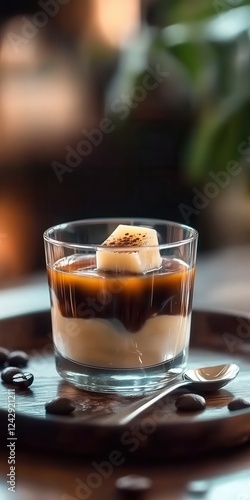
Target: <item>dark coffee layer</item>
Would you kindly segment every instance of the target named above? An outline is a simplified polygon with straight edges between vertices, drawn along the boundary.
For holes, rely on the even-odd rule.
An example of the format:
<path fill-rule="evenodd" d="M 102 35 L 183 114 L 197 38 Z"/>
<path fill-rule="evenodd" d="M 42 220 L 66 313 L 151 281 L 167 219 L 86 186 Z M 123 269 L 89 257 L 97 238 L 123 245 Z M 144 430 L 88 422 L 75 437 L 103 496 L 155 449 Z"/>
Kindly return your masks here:
<path fill-rule="evenodd" d="M 178 315 L 187 316 L 191 310 L 194 276 L 194 269 L 188 270 L 186 266 L 177 260 L 169 259 L 164 259 L 162 267 L 159 271 L 155 271 L 142 275 L 123 274 L 101 273 L 96 271 L 93 259 L 82 259 L 60 262 L 52 269 L 48 269 L 49 284 L 51 289 L 57 297 L 61 314 L 65 317 L 88 319 L 100 318 L 111 320 L 117 320 L 123 324 L 126 329 L 131 332 L 136 332 L 142 327 L 146 320 L 158 315 Z"/>

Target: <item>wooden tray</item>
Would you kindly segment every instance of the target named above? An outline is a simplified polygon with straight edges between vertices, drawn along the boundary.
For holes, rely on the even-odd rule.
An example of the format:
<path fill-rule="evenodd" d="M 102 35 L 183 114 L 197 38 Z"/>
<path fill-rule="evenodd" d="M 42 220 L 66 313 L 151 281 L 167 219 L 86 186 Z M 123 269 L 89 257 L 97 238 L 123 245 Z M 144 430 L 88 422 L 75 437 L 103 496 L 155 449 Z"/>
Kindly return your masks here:
<path fill-rule="evenodd" d="M 62 380 L 55 370 L 50 332 L 51 328 L 49 310 L 45 312 L 14 318 L 0 322 L 0 344 L 12 348 L 24 348 L 30 352 L 30 361 L 28 369 L 36 376 L 33 384 L 28 391 L 15 391 L 15 437 L 19 445 L 44 450 L 79 454 L 83 456 L 102 455 L 110 459 L 117 453 L 117 457 L 142 458 L 153 457 L 162 458 L 196 454 L 234 446 L 250 441 L 250 408 L 230 413 L 227 407 L 228 402 L 235 397 L 250 397 L 250 316 L 197 311 L 193 312 L 189 367 L 233 362 L 239 364 L 240 372 L 237 378 L 224 389 L 206 396 L 207 408 L 201 413 L 176 413 L 175 402 L 178 393 L 169 396 L 131 424 L 122 428 L 102 425 L 106 415 L 119 411 L 122 407 L 139 398 L 133 398 L 103 395 L 79 390 Z M 62 417 L 45 414 L 45 402 L 59 395 L 72 398 L 76 404 L 76 410 L 72 415 Z M 1 383 L 0 392 L 0 437 L 8 441 L 8 388 Z"/>

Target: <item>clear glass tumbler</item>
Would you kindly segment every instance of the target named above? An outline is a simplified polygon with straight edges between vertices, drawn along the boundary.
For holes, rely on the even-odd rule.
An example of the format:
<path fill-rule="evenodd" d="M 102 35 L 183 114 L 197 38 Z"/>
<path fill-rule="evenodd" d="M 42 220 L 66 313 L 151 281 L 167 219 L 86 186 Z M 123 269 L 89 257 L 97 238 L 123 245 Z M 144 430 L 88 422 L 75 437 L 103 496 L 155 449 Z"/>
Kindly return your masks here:
<path fill-rule="evenodd" d="M 188 353 L 198 233 L 195 229 L 170 221 L 137 218 L 133 219 L 90 219 L 65 223 L 48 229 L 44 234 L 46 261 L 51 302 L 52 329 L 57 371 L 64 379 L 86 390 L 127 395 L 143 394 L 160 388 L 183 372 L 186 366 Z M 111 247 L 104 243 L 119 225 L 130 226 L 123 238 L 111 241 Z M 154 230 L 157 237 L 156 243 L 141 246 L 136 242 L 147 237 L 147 230 Z M 145 267 L 151 258 L 156 259 L 157 266 Z M 135 227 L 138 238 L 129 239 Z M 144 267 L 137 269 L 138 261 L 144 261 Z"/>

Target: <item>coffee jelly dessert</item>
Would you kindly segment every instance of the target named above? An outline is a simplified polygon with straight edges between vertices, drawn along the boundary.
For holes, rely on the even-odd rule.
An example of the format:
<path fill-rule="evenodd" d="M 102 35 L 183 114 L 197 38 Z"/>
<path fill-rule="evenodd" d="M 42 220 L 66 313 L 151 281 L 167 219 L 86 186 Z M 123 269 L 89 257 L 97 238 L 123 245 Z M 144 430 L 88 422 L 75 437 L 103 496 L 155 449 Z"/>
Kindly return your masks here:
<path fill-rule="evenodd" d="M 94 368 L 117 369 L 145 369 L 163 364 L 181 357 L 189 343 L 191 307 L 194 278 L 194 268 L 190 268 L 181 260 L 173 256 L 161 256 L 157 233 L 153 228 L 119 225 L 111 235 L 97 248 L 95 254 L 89 255 L 74 254 L 57 260 L 52 267 L 48 267 L 48 274 L 51 298 L 54 345 L 60 356 L 77 363 Z"/>

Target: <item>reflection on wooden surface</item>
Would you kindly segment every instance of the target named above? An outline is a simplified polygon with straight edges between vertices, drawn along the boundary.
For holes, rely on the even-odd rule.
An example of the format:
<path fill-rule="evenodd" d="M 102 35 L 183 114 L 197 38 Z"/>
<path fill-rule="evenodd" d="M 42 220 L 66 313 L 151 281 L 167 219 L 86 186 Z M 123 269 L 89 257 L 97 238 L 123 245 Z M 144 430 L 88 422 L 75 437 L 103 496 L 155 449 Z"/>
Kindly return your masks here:
<path fill-rule="evenodd" d="M 117 498 L 115 491 L 115 482 L 118 477 L 133 473 L 149 476 L 153 481 L 153 487 L 147 498 L 152 500 L 169 499 L 173 500 L 190 498 L 187 493 L 188 481 L 204 478 L 208 479 L 209 498 L 217 500 L 220 491 L 230 500 L 235 500 L 235 492 L 247 493 L 249 473 L 233 477 L 231 473 L 246 470 L 250 465 L 250 451 L 249 447 L 250 427 L 249 411 L 245 410 L 232 413 L 226 408 L 228 403 L 234 396 L 249 397 L 249 353 L 234 351 L 231 343 L 229 350 L 225 335 L 230 335 L 236 339 L 242 334 L 242 324 L 247 332 L 249 319 L 220 314 L 194 312 L 189 365 L 196 366 L 232 362 L 240 364 L 240 374 L 227 388 L 206 396 L 207 406 L 205 412 L 194 414 L 178 414 L 175 409 L 176 394 L 168 397 L 126 428 L 120 430 L 104 427 L 102 423 L 105 415 L 118 411 L 132 399 L 116 396 L 105 396 L 79 390 L 60 379 L 56 372 L 49 333 L 51 320 L 48 312 L 26 317 L 26 333 L 20 336 L 19 348 L 29 340 L 31 358 L 29 368 L 34 373 L 35 381 L 29 390 L 17 393 L 15 397 L 16 419 L 16 467 L 18 500 L 30 499 L 68 500 L 86 498 L 97 500 Z M 47 401 L 58 395 L 71 397 L 76 403 L 76 411 L 69 417 L 46 416 L 44 406 Z M 0 395 L 0 436 L 3 443 L 7 442 L 7 414 L 8 388 L 2 385 Z M 0 455 L 0 462 L 3 474 L 0 484 L 0 492 L 9 500 L 6 479 L 9 468 L 7 445 Z M 11 338 L 11 323 L 6 320 L 0 325 L 5 333 L 9 327 L 9 338 Z M 250 335 L 243 340 L 246 347 L 250 345 Z M 221 480 L 216 478 L 224 474 L 230 474 Z"/>

